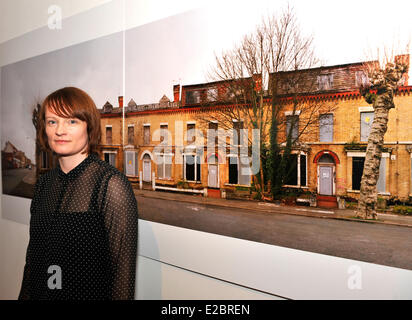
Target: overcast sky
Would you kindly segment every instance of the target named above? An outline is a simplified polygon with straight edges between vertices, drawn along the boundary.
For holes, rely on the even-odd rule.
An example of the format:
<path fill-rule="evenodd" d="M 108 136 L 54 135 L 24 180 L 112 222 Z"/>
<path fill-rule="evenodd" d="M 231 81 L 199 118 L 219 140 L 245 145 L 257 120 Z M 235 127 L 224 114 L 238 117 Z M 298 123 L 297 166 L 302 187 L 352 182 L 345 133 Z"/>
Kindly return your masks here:
<path fill-rule="evenodd" d="M 123 33 L 118 33 L 32 58 L 3 67 L 1 77 L 1 93 L 2 149 L 6 140 L 11 140 L 19 149 L 24 150 L 34 161 L 34 129 L 31 123 L 30 111 L 37 101 L 42 101 L 47 94 L 59 88 L 70 85 L 80 87 L 89 93 L 100 109 L 107 100 L 117 107 L 117 97 L 125 93 L 125 105 L 132 98 L 139 104 L 159 102 L 164 93 L 173 100 L 173 85 L 177 83 L 185 85 L 205 82 L 207 72 L 214 62 L 213 55 L 238 43 L 244 34 L 253 31 L 263 16 L 275 13 L 287 5 L 286 1 L 271 1 L 261 0 L 237 1 L 201 1 L 202 6 L 196 9 L 125 31 L 125 53 L 122 49 Z M 405 0 L 361 0 L 332 1 L 318 0 L 305 1 L 292 0 L 288 3 L 294 7 L 303 32 L 314 36 L 318 56 L 326 66 L 362 61 L 369 58 L 367 52 L 383 45 L 391 46 L 395 40 L 404 43 L 412 37 L 412 25 L 410 18 L 412 2 Z M 123 57 L 125 60 L 125 89 L 123 89 Z"/>
<path fill-rule="evenodd" d="M 344 1 L 328 0 L 317 0 L 305 1 L 301 0 L 279 1 L 270 0 L 238 1 L 207 1 L 200 9 L 149 24 L 126 33 L 126 101 L 132 97 L 138 104 L 156 102 L 165 94 L 172 99 L 172 87 L 174 83 L 191 84 L 206 82 L 206 73 L 214 63 L 214 53 L 219 54 L 224 49 L 228 49 L 240 41 L 243 35 L 253 31 L 264 16 L 278 12 L 289 4 L 295 10 L 298 21 L 304 34 L 313 35 L 317 55 L 324 65 L 332 65 L 363 61 L 371 58 L 371 52 L 375 53 L 377 47 L 405 45 L 412 37 L 412 24 L 410 20 L 412 1 L 404 0 L 348 0 Z"/>

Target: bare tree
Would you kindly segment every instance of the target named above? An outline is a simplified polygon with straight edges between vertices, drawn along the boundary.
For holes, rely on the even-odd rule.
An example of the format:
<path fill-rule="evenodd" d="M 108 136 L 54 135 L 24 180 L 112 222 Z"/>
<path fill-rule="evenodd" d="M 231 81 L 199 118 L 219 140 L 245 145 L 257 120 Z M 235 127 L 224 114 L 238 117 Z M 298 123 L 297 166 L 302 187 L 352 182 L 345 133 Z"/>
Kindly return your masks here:
<path fill-rule="evenodd" d="M 305 72 L 301 70 L 313 68 L 319 62 L 315 57 L 312 37 L 305 36 L 301 33 L 296 17 L 292 8 L 288 7 L 279 14 L 263 18 L 261 23 L 254 32 L 244 37 L 238 46 L 221 54 L 216 56 L 216 63 L 208 77 L 219 89 L 215 91 L 216 97 L 212 99 L 213 103 L 222 106 L 215 109 L 202 120 L 206 123 L 212 120 L 218 121 L 220 127 L 227 129 L 233 128 L 233 120 L 244 121 L 244 125 L 250 128 L 259 130 L 261 151 L 260 156 L 260 169 L 259 174 L 255 176 L 255 185 L 259 185 L 261 192 L 265 191 L 265 180 L 271 180 L 271 192 L 274 197 L 281 191 L 282 186 L 287 179 L 291 152 L 295 148 L 303 147 L 298 143 L 302 136 L 310 134 L 311 129 L 317 128 L 320 110 L 331 109 L 331 103 L 327 106 L 322 102 L 306 99 L 301 96 L 305 93 L 318 91 L 317 83 L 316 70 L 312 69 Z M 289 112 L 289 116 L 285 117 L 286 108 Z"/>
<path fill-rule="evenodd" d="M 215 96 L 210 99 L 215 104 L 219 105 L 219 108 L 213 109 L 203 121 L 206 127 L 211 121 L 215 121 L 219 123 L 219 128 L 225 130 L 234 130 L 234 121 L 242 127 L 237 129 L 249 128 L 258 130 L 259 134 L 259 145 L 264 149 L 268 139 L 268 134 L 270 126 L 270 108 L 264 107 L 265 99 L 265 82 L 267 83 L 268 75 L 265 63 L 267 53 L 265 51 L 265 38 L 263 33 L 259 29 L 255 32 L 245 36 L 239 45 L 230 50 L 223 52 L 221 56 L 215 55 L 216 64 L 212 69 L 208 76 L 209 80 L 213 80 L 217 88 Z M 263 194 L 264 188 L 264 172 L 263 172 L 266 153 L 261 150 L 259 160 L 259 173 L 254 178 L 255 184 Z M 239 135 L 238 139 L 246 138 L 245 139 L 250 147 L 254 143 L 253 136 L 248 134 L 247 137 L 242 137 Z M 226 144 L 226 141 L 219 140 L 218 145 Z M 251 152 L 249 149 L 249 156 Z"/>
<path fill-rule="evenodd" d="M 403 76 L 408 72 L 409 62 L 409 55 L 401 55 L 395 56 L 393 53 L 389 55 L 385 54 L 383 62 L 371 62 L 365 64 L 365 69 L 368 74 L 370 81 L 370 85 L 364 86 L 359 89 L 367 102 L 373 105 L 374 111 L 374 119 L 370 130 L 366 152 L 364 167 L 361 183 L 360 196 L 356 216 L 365 219 L 376 219 L 377 190 L 376 186 L 379 175 L 379 170 L 384 140 L 384 136 L 388 128 L 388 122 L 389 112 L 395 105 L 393 96 L 395 92 L 402 83 Z"/>

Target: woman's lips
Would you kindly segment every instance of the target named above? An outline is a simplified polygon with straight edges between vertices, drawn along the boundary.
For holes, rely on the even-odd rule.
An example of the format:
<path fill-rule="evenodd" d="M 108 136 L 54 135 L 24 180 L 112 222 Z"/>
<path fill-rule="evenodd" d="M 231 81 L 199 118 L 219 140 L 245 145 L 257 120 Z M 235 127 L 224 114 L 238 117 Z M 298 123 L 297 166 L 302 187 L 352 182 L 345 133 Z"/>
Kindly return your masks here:
<path fill-rule="evenodd" d="M 56 143 L 61 143 L 63 144 L 69 142 L 71 141 L 65 140 L 55 140 Z"/>

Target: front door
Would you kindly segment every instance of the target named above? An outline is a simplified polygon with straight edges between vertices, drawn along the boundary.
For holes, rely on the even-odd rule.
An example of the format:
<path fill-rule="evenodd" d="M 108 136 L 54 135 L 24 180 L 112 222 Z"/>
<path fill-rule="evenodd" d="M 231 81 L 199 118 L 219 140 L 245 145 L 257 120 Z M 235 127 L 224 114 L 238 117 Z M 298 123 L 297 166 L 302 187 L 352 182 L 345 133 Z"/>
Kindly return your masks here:
<path fill-rule="evenodd" d="M 151 161 L 149 160 L 144 160 L 143 163 L 143 181 L 147 182 L 151 182 Z"/>
<path fill-rule="evenodd" d="M 218 188 L 218 165 L 216 164 L 209 164 L 208 167 L 208 186 L 212 188 Z"/>
<path fill-rule="evenodd" d="M 319 169 L 320 179 L 319 177 L 320 189 L 320 194 L 323 195 L 333 195 L 333 167 L 331 166 L 320 166 Z"/>

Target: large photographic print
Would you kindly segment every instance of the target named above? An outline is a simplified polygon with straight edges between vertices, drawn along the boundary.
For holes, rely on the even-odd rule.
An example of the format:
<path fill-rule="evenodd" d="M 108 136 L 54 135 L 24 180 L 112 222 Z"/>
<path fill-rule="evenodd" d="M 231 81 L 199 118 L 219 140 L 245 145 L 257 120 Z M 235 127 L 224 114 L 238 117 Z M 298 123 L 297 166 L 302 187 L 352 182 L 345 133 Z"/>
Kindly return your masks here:
<path fill-rule="evenodd" d="M 367 21 L 362 13 L 372 11 L 376 17 L 384 18 L 385 9 L 368 2 L 346 4 L 327 1 L 279 3 L 261 1 L 255 8 L 245 2 L 223 2 L 219 5 L 190 11 L 128 29 L 124 31 L 5 66 L 1 70 L 1 139 L 3 194 L 31 198 L 36 177 L 54 166 L 57 160 L 36 145 L 36 112 L 45 97 L 54 90 L 67 86 L 76 86 L 89 93 L 99 109 L 101 118 L 101 158 L 125 174 L 131 183 L 139 204 L 139 218 L 148 221 L 267 244 L 412 270 L 410 248 L 412 217 L 412 130 L 409 38 L 411 29 L 407 19 L 396 19 L 402 32 L 397 35 L 389 22 L 383 27 L 381 21 Z"/>
<path fill-rule="evenodd" d="M 109 36 L 62 49 L 8 65 L 1 68 L 1 122 L 2 178 L 4 194 L 27 198 L 31 198 L 33 194 L 33 188 L 38 176 L 53 167 L 56 163 L 56 159 L 50 154 L 40 149 L 36 142 L 36 132 L 37 112 L 45 97 L 52 92 L 63 87 L 72 86 L 81 88 L 89 93 L 94 100 L 99 109 L 109 100 L 116 100 L 122 91 L 122 34 L 118 33 Z"/>

